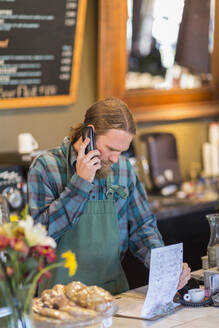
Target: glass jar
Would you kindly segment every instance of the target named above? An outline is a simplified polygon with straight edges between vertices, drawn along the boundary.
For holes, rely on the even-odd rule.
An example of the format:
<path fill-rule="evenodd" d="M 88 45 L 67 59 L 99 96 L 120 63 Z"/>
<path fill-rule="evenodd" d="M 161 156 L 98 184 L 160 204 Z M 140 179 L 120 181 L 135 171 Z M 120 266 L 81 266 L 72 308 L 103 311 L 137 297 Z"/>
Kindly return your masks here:
<path fill-rule="evenodd" d="M 18 318 L 16 314 L 17 314 L 14 307 L 14 303 L 12 299 L 10 291 L 6 281 L 1 277 L 0 280 L 0 327 L 3 328 L 18 328 L 18 321 L 17 323 Z"/>
<path fill-rule="evenodd" d="M 209 242 L 207 247 L 207 251 L 209 267 L 213 267 L 217 266 L 216 255 L 216 248 L 219 248 L 219 213 L 213 213 L 215 214 L 210 214 L 206 215 L 206 217 L 209 223 L 210 227 L 210 237 Z"/>
<path fill-rule="evenodd" d="M 30 287 L 29 285 L 16 288 L 16 295 L 12 296 L 11 292 L 6 280 L 0 278 L 0 328 L 34 328 L 34 321 L 32 317 L 31 303 L 25 311 L 24 305 Z"/>
<path fill-rule="evenodd" d="M 16 307 L 17 312 L 18 322 L 18 327 L 21 328 L 34 328 L 34 321 L 32 317 L 31 305 L 30 303 L 26 310 L 25 307 L 25 302 L 27 298 L 27 295 L 29 291 L 30 285 L 23 285 L 25 286 L 18 287 L 16 291 L 17 309 Z"/>

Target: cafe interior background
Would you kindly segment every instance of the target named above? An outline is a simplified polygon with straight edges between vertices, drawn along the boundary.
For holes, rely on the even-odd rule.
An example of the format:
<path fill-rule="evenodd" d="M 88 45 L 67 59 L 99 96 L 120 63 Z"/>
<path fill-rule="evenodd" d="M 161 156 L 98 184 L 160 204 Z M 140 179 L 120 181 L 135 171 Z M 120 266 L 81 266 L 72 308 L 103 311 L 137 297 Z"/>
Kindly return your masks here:
<path fill-rule="evenodd" d="M 133 112 L 137 125 L 137 135 L 129 155 L 134 165 L 147 189 L 152 210 L 157 214 L 158 226 L 167 244 L 184 241 L 184 259 L 194 271 L 202 267 L 201 258 L 206 255 L 210 232 L 205 215 L 217 211 L 219 180 L 219 169 L 209 173 L 210 143 L 213 134 L 219 132 L 219 104 L 218 100 L 219 90 L 219 43 L 213 32 L 219 29 L 219 5 L 217 1 L 184 1 L 194 7 L 187 8 L 187 16 L 184 20 L 184 27 L 180 29 L 180 20 L 182 16 L 183 1 L 169 1 L 170 5 L 162 9 L 173 8 L 161 14 L 157 6 L 156 19 L 152 15 L 153 2 L 161 5 L 162 1 L 134 1 L 136 17 L 132 16 L 133 1 L 128 1 L 129 11 L 125 11 L 126 1 L 88 0 L 84 30 L 80 69 L 76 100 L 70 105 L 42 107 L 20 108 L 3 108 L 0 112 L 0 161 L 1 171 L 12 166 L 20 166 L 24 175 L 23 185 L 31 158 L 18 153 L 18 134 L 30 133 L 38 143 L 38 151 L 42 151 L 59 145 L 67 134 L 71 125 L 81 122 L 88 107 L 98 99 L 113 95 L 125 100 Z M 146 148 L 147 139 L 140 136 L 151 133 L 154 141 L 158 135 L 176 137 L 170 141 L 173 149 L 169 149 L 170 143 L 161 143 L 166 149 L 162 155 L 168 157 L 169 150 L 175 160 L 173 164 L 179 174 L 176 191 L 172 193 L 171 188 L 162 194 L 159 188 L 152 194 L 151 185 Z M 123 262 L 131 287 L 136 287 L 146 283 L 146 269 L 129 253 Z M 153 71 L 153 63 L 151 73 L 147 73 L 147 60 L 153 49 L 158 55 L 161 70 L 159 74 Z M 171 172 L 165 167 L 170 186 L 175 184 L 171 182 Z M 139 26 L 139 22 L 146 25 L 148 33 L 144 33 Z M 216 151 L 219 159 L 219 142 L 216 135 Z M 167 43 L 164 43 L 164 37 L 168 37 Z M 145 47 L 144 39 L 149 40 Z M 216 4 L 212 12 L 212 3 Z M 180 42 L 176 47 L 177 37 Z M 138 68 L 143 74 L 137 73 Z M 10 212 L 16 215 L 16 210 Z M 198 28 L 195 33 L 193 27 Z M 157 151 L 161 146 L 157 144 Z M 172 158 L 164 158 L 168 161 Z"/>

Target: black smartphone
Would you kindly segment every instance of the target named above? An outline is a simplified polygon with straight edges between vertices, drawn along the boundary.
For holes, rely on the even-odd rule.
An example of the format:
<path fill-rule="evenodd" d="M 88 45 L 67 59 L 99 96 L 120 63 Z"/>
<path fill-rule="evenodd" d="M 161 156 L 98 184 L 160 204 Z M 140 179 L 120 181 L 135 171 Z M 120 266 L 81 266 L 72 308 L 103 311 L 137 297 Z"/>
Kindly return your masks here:
<path fill-rule="evenodd" d="M 82 138 L 83 142 L 88 136 L 90 139 L 90 143 L 88 145 L 85 150 L 85 154 L 86 154 L 90 151 L 96 149 L 96 145 L 94 132 L 92 127 L 88 126 L 87 126 L 82 129 Z"/>

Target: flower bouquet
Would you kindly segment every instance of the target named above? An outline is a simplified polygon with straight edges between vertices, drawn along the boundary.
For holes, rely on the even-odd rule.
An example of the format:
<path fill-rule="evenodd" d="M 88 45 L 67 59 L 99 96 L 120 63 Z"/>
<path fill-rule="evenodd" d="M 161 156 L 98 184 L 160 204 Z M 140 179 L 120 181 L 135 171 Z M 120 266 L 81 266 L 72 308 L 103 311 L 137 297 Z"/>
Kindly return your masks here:
<path fill-rule="evenodd" d="M 68 251 L 62 254 L 63 261 L 59 262 L 55 262 L 57 258 L 55 253 L 56 243 L 52 238 L 48 236 L 47 232 L 45 227 L 39 223 L 35 224 L 31 216 L 26 215 L 26 217 L 17 222 L 6 223 L 0 226 L 0 280 L 4 282 L 7 286 L 6 290 L 10 292 L 13 303 L 12 309 L 13 307 L 15 309 L 17 321 L 19 322 L 19 327 L 26 328 L 32 327 L 30 314 L 31 300 L 35 293 L 38 282 L 39 283 L 45 278 L 49 278 L 51 275 L 50 270 L 59 266 L 63 266 L 69 269 L 69 274 L 73 275 L 77 268 L 77 264 L 74 253 Z"/>

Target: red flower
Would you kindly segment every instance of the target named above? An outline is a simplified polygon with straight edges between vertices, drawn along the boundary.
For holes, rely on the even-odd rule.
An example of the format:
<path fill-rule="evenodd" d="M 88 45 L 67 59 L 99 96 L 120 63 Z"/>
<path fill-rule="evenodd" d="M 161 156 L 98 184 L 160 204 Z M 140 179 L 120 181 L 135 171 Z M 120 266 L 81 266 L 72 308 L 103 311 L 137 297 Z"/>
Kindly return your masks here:
<path fill-rule="evenodd" d="M 6 272 L 8 276 L 12 276 L 14 272 L 14 268 L 13 268 L 9 266 L 6 267 Z"/>
<path fill-rule="evenodd" d="M 55 255 L 55 250 L 53 248 L 46 246 L 36 246 L 35 248 L 34 246 L 34 251 L 38 253 L 41 256 L 45 256 L 45 257 L 49 263 L 50 263 L 54 262 L 57 258 L 56 253 Z"/>
<path fill-rule="evenodd" d="M 47 246 L 35 246 L 34 248 L 33 246 L 33 251 L 37 253 L 42 256 L 45 256 L 47 252 Z"/>
<path fill-rule="evenodd" d="M 44 276 L 49 279 L 50 279 L 52 275 L 50 271 L 46 271 L 43 275 Z"/>
<path fill-rule="evenodd" d="M 11 247 L 12 248 L 14 249 L 15 245 L 17 241 L 17 238 L 13 237 L 11 239 L 10 237 L 9 244 Z"/>
<path fill-rule="evenodd" d="M 27 255 L 29 251 L 29 249 L 25 242 L 22 240 L 18 238 L 11 238 L 9 242 L 10 246 L 16 251 L 21 252 Z"/>
<path fill-rule="evenodd" d="M 41 284 L 43 281 L 43 276 L 41 276 L 37 282 L 39 284 Z"/>
<path fill-rule="evenodd" d="M 57 258 L 57 254 L 56 256 L 54 249 L 53 248 L 49 248 L 48 250 L 48 254 L 47 252 L 46 257 L 49 263 L 55 262 Z"/>
<path fill-rule="evenodd" d="M 1 235 L 0 233 L 0 251 L 4 250 L 6 248 L 9 243 L 9 239 L 4 235 Z"/>
<path fill-rule="evenodd" d="M 44 279 L 45 278 L 50 279 L 52 275 L 51 272 L 47 271 L 40 277 L 39 281 L 38 279 L 38 284 L 42 283 Z"/>

